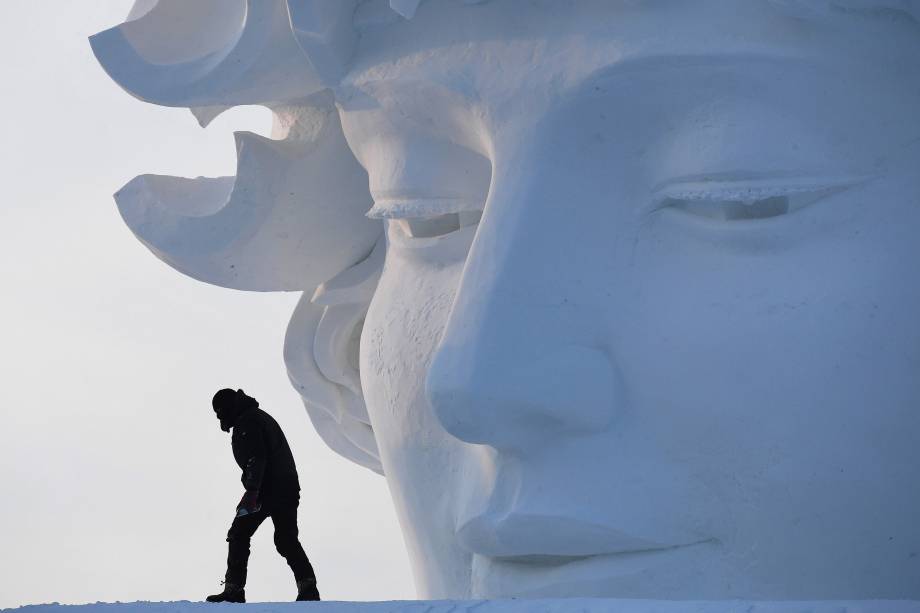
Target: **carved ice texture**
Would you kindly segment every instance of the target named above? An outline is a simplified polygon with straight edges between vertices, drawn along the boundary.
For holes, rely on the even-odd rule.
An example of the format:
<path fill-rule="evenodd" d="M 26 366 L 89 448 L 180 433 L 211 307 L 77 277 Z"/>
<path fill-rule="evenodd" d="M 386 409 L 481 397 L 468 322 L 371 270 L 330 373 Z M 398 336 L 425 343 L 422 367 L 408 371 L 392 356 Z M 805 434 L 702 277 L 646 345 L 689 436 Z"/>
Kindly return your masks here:
<path fill-rule="evenodd" d="M 920 247 L 920 31 L 917 2 L 909 0 L 697 0 L 677 3 L 624 0 L 428 0 L 163 0 L 138 2 L 125 24 L 92 37 L 93 48 L 107 72 L 131 94 L 155 104 L 190 107 L 202 124 L 233 105 L 262 104 L 275 112 L 273 139 L 239 133 L 236 178 L 138 177 L 115 196 L 126 223 L 159 258 L 194 278 L 235 289 L 305 292 L 290 323 L 284 351 L 290 377 L 320 435 L 338 453 L 387 476 L 422 597 L 584 596 L 667 599 L 916 599 L 920 597 L 920 288 L 916 273 Z"/>

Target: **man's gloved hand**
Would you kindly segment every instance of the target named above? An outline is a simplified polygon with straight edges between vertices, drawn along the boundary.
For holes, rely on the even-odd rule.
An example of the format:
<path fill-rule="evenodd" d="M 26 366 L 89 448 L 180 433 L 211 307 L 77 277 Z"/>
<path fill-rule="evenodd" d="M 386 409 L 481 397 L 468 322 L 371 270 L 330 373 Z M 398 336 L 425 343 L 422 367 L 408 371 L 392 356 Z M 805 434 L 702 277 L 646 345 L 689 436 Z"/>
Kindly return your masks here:
<path fill-rule="evenodd" d="M 237 517 L 243 517 L 243 516 L 258 512 L 261 508 L 261 504 L 258 500 L 258 491 L 251 491 L 247 490 L 242 497 L 237 507 Z"/>

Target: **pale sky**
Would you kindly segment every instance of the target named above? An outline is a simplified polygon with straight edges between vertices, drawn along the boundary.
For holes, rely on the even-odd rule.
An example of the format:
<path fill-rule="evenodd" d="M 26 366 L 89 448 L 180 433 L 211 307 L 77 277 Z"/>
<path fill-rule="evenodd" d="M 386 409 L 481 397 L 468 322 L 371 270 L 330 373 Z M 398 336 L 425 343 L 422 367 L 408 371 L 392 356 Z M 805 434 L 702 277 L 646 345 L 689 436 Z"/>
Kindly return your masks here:
<path fill-rule="evenodd" d="M 3 145 L 0 151 L 3 204 L 0 208 L 0 413 L 0 608 L 32 603 L 200 599 L 219 590 L 225 567 L 227 530 L 242 489 L 227 435 L 220 431 L 209 404 L 213 392 L 222 387 L 242 387 L 279 421 L 292 444 L 303 488 L 300 512 L 301 539 L 315 567 L 324 599 L 379 600 L 415 597 L 407 558 L 384 479 L 331 453 L 314 432 L 297 395 L 287 382 L 282 357 L 282 338 L 298 295 L 245 293 L 209 286 L 180 275 L 147 252 L 122 222 L 110 195 L 135 175 L 146 173 L 217 176 L 235 173 L 234 129 L 269 133 L 270 116 L 264 108 L 234 109 L 202 131 L 187 110 L 160 108 L 138 101 L 119 89 L 96 63 L 86 37 L 122 21 L 132 0 L 4 0 L 0 31 L 0 71 Z M 292 600 L 296 591 L 289 569 L 274 549 L 269 521 L 254 538 L 247 595 L 249 601 Z"/>

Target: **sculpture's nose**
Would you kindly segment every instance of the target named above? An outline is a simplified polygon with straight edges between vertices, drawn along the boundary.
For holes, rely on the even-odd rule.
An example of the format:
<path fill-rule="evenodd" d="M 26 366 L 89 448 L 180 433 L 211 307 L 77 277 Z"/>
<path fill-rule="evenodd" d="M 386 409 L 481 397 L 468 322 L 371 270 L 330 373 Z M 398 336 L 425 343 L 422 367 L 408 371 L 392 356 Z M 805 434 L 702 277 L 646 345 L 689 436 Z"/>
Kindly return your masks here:
<path fill-rule="evenodd" d="M 544 353 L 535 355 L 531 346 L 522 347 L 511 356 L 506 351 L 472 344 L 443 346 L 432 364 L 427 381 L 429 400 L 445 430 L 461 440 L 521 452 L 550 438 L 570 436 L 605 430 L 613 416 L 617 387 L 611 362 L 602 351 L 576 345 L 546 349 Z"/>
<path fill-rule="evenodd" d="M 578 227 L 552 203 L 544 209 L 528 195 L 540 189 L 516 190 L 503 199 L 496 184 L 470 253 L 447 325 L 427 376 L 427 393 L 430 404 L 445 429 L 460 440 L 523 453 L 550 438 L 580 435 L 607 429 L 624 392 L 604 331 L 606 298 L 599 298 L 598 287 L 607 287 L 591 279 L 599 266 L 590 252 L 578 249 Z M 521 200 L 528 200 L 528 215 L 521 215 Z"/>

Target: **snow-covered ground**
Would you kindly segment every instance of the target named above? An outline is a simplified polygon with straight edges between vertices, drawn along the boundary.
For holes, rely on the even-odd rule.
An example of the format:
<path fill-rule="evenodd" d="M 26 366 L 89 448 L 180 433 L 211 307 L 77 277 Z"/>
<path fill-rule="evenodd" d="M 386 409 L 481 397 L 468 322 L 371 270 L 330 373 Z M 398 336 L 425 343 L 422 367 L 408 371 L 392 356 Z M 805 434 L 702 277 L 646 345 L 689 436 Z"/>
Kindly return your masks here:
<path fill-rule="evenodd" d="M 33 613 L 193 613 L 245 606 L 247 613 L 280 613 L 302 611 L 307 608 L 318 613 L 473 613 L 595 613 L 850 613 L 920 613 L 920 601 L 865 601 L 775 602 L 729 601 L 707 602 L 595 599 L 572 598 L 549 600 L 429 601 L 284 603 L 216 604 L 184 601 L 170 602 L 103 603 L 81 605 L 42 604 L 0 610 L 4 612 Z"/>

